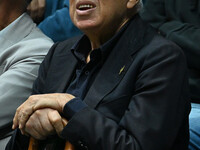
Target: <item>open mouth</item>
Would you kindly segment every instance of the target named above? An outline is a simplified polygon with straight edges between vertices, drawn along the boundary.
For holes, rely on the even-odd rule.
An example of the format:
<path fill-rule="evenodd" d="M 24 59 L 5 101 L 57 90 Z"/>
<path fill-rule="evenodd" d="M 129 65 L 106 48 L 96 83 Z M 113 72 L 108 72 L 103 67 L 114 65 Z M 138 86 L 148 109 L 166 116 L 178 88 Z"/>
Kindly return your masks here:
<path fill-rule="evenodd" d="M 86 10 L 94 8 L 94 6 L 89 4 L 87 5 L 81 5 L 77 8 L 80 10 Z"/>
<path fill-rule="evenodd" d="M 77 7 L 78 10 L 83 11 L 95 8 L 96 6 L 93 4 L 79 4 Z"/>

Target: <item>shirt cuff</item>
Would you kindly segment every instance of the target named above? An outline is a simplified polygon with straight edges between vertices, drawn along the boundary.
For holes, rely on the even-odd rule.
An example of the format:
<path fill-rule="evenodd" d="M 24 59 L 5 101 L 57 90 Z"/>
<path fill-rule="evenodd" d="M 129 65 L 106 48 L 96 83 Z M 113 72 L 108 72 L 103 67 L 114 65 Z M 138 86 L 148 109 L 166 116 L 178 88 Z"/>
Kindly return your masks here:
<path fill-rule="evenodd" d="M 73 99 L 67 103 L 65 105 L 63 111 L 64 117 L 68 120 L 70 120 L 76 113 L 80 111 L 86 107 L 87 107 L 87 104 L 84 102 L 79 98 L 75 98 Z"/>

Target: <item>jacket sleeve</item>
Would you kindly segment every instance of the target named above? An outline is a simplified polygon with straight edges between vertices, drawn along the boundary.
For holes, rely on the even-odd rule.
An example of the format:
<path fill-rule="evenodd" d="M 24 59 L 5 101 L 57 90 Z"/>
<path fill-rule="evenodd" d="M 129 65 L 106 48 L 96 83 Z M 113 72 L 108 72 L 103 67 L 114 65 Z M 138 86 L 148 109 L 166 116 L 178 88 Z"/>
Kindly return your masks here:
<path fill-rule="evenodd" d="M 135 88 L 133 91 L 128 108 L 119 122 L 115 121 L 94 109 L 87 107 L 74 115 L 69 121 L 67 125 L 62 132 L 62 136 L 78 147 L 79 145 L 82 149 L 101 150 L 170 150 L 184 121 L 187 126 L 187 117 L 188 113 L 185 109 L 189 106 L 188 101 L 187 81 L 186 64 L 183 54 L 176 46 L 168 45 L 158 46 L 160 43 L 153 43 L 159 47 L 155 48 L 148 48 L 149 53 L 144 59 L 139 73 L 135 84 Z M 182 146 L 187 148 L 187 141 L 186 144 Z M 109 107 L 115 107 L 114 103 Z M 101 107 L 101 103 L 100 105 L 97 107 Z"/>
<path fill-rule="evenodd" d="M 48 63 L 49 59 L 49 57 L 44 59 L 44 57 L 46 54 L 47 53 L 43 54 L 41 53 L 41 58 L 40 60 L 38 56 L 39 61 L 38 64 L 34 64 L 36 65 L 35 68 L 36 70 L 34 71 L 38 70 L 38 66 L 40 68 L 39 71 L 38 75 L 39 77 L 36 78 L 36 77 L 36 75 L 31 75 L 33 76 L 32 83 L 29 86 L 24 84 L 30 88 L 27 88 L 26 98 L 28 98 L 29 95 L 31 95 L 31 90 L 32 92 L 32 94 L 43 94 L 43 90 L 45 81 L 46 73 L 44 73 L 44 70 L 46 70 L 46 64 Z M 29 137 L 26 136 L 21 134 L 21 132 L 19 129 L 15 129 L 13 134 L 6 147 L 6 150 L 27 150 L 29 145 Z M 20 96 L 22 96 L 22 94 L 26 94 L 22 92 L 19 94 L 13 95 L 13 97 Z M 15 111 L 17 107 L 16 105 L 14 110 L 10 110 L 13 111 L 13 116 L 14 116 Z M 31 68 L 33 69 L 34 65 L 31 65 L 26 67 Z M 43 48 L 40 46 L 41 49 L 38 49 L 40 52 L 42 52 L 44 47 Z M 53 45 L 52 48 L 48 51 L 51 52 L 54 47 Z M 25 78 L 30 78 L 28 72 L 27 74 L 28 77 Z M 19 104 L 17 105 L 20 105 L 23 101 L 22 102 L 18 102 Z M 37 86 L 37 83 L 41 84 L 39 85 L 41 86 Z M 10 117 L 10 122 L 12 122 L 12 117 L 11 119 Z M 32 84 L 34 80 L 35 82 Z M 30 60 L 32 59 L 30 58 L 29 58 Z M 43 61 L 42 63 L 40 62 Z M 29 63 L 31 64 L 30 61 Z M 32 86 L 33 84 L 33 88 L 32 87 Z M 18 90 L 17 92 L 19 92 Z M 1 104 L 0 106 L 2 106 Z"/>
<path fill-rule="evenodd" d="M 5 128 L 9 126 L 10 131 L 10 127 L 13 118 L 17 107 L 27 99 L 30 95 L 32 90 L 32 86 L 34 81 L 36 78 L 39 66 L 51 45 L 52 43 L 48 41 L 39 41 L 44 43 L 42 45 L 38 44 L 38 41 L 30 40 L 28 41 L 22 42 L 13 47 L 5 53 L 7 53 L 11 56 L 10 60 L 7 55 L 5 55 L 5 59 L 9 61 L 7 63 L 4 67 L 5 71 L 0 75 L 0 111 L 1 109 L 0 118 L 0 129 L 2 130 L 1 134 L 4 132 Z M 35 46 L 30 46 L 30 43 L 35 44 Z M 1 135 L 1 139 L 3 135 Z"/>
<path fill-rule="evenodd" d="M 55 11 L 55 13 L 50 16 L 49 16 L 42 21 L 38 26 L 43 32 L 55 42 L 59 41 L 63 41 L 69 38 L 80 34 L 81 33 L 78 28 L 75 27 L 70 18 L 69 13 L 69 8 L 70 7 L 66 6 L 61 9 Z"/>

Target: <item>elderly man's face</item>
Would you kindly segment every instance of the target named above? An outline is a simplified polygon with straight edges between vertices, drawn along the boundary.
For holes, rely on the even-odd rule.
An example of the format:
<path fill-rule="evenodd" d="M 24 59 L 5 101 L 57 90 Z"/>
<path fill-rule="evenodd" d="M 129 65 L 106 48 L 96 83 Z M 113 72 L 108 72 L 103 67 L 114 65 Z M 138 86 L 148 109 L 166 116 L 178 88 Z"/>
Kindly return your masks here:
<path fill-rule="evenodd" d="M 70 0 L 70 15 L 72 20 L 77 27 L 83 31 L 93 30 L 97 31 L 98 30 L 102 32 L 107 32 L 104 30 L 108 30 L 112 29 L 112 26 L 120 25 L 121 22 L 126 19 L 127 13 L 127 2 L 130 0 Z"/>

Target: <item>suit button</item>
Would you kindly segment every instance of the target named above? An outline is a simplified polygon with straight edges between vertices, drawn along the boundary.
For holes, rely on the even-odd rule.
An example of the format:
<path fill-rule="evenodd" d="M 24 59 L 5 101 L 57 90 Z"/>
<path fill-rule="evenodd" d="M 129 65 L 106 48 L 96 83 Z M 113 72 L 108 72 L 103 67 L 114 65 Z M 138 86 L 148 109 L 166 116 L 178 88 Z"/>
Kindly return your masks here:
<path fill-rule="evenodd" d="M 84 145 L 82 141 L 78 141 L 78 145 L 82 147 L 84 147 Z"/>
<path fill-rule="evenodd" d="M 89 71 L 85 71 L 85 75 L 89 75 Z"/>
<path fill-rule="evenodd" d="M 88 147 L 84 145 L 82 141 L 78 141 L 78 145 L 83 148 L 83 149 L 88 150 Z"/>

